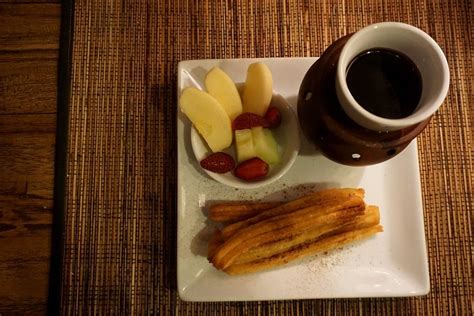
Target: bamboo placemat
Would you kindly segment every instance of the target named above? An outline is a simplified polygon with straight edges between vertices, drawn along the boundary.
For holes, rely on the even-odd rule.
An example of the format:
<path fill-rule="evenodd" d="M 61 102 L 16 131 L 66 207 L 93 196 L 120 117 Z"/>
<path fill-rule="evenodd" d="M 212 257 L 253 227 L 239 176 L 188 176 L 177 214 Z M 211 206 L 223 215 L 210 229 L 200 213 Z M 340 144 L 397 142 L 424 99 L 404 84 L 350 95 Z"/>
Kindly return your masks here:
<path fill-rule="evenodd" d="M 471 1 L 386 0 L 348 1 L 157 1 L 94 1 L 76 0 L 74 6 L 73 40 L 71 70 L 65 216 L 61 295 L 61 311 L 68 314 L 98 312 L 109 314 L 187 314 L 208 315 L 289 314 L 294 315 L 319 313 L 340 315 L 417 314 L 472 315 L 473 311 L 473 245 L 472 232 L 473 188 L 473 46 L 473 10 Z M 435 38 L 445 52 L 451 69 L 451 87 L 446 102 L 418 139 L 431 284 L 431 293 L 424 298 L 354 299 L 227 303 L 188 303 L 179 300 L 176 289 L 176 65 L 180 60 L 214 58 L 319 56 L 331 42 L 368 24 L 382 21 L 402 21 L 421 28 Z"/>

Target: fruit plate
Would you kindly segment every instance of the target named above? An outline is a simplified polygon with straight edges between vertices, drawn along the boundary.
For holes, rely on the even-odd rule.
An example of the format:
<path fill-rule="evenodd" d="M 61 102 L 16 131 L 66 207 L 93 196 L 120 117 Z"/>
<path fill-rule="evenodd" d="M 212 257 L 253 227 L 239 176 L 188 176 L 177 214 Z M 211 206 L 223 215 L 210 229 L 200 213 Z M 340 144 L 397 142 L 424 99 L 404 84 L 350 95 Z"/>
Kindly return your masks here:
<path fill-rule="evenodd" d="M 404 151 L 389 161 L 369 167 L 350 167 L 335 163 L 320 155 L 302 134 L 299 154 L 292 168 L 281 178 L 272 184 L 259 189 L 245 190 L 225 186 L 210 178 L 200 167 L 194 155 L 191 144 L 191 124 L 178 109 L 177 119 L 178 165 L 177 230 L 177 281 L 180 298 L 189 301 L 229 301 L 359 297 L 386 297 L 423 295 L 429 292 L 429 278 L 416 139 Z M 294 198 L 312 190 L 331 187 L 360 187 L 365 189 L 367 203 L 379 205 L 384 232 L 362 242 L 264 272 L 241 276 L 230 276 L 213 268 L 206 258 L 207 242 L 216 226 L 206 218 L 206 207 L 218 201 L 229 200 L 278 200 Z M 178 98 L 182 89 L 188 86 L 202 87 L 205 73 L 214 66 L 218 65 L 236 82 L 244 82 L 248 65 L 257 61 L 265 62 L 272 71 L 275 91 L 282 95 L 296 111 L 297 95 L 303 76 L 317 58 L 268 58 L 264 59 L 237 59 L 181 61 L 178 67 Z"/>

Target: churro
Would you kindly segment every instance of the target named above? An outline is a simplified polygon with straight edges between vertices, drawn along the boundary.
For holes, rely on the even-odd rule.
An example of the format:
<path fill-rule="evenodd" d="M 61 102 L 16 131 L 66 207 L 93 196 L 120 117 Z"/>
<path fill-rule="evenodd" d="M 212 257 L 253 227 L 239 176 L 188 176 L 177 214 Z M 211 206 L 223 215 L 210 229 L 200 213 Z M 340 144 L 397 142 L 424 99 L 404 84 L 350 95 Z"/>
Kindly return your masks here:
<path fill-rule="evenodd" d="M 210 219 L 216 222 L 234 222 L 244 220 L 257 215 L 269 209 L 274 208 L 283 204 L 283 202 L 264 202 L 252 203 L 250 202 L 246 203 L 226 202 L 215 204 L 208 209 L 208 215 Z"/>
<path fill-rule="evenodd" d="M 249 250 L 239 256 L 235 261 L 236 264 L 245 263 L 273 256 L 280 253 L 287 251 L 296 246 L 303 243 L 314 240 L 324 235 L 328 235 L 340 233 L 346 231 L 361 229 L 376 225 L 379 223 L 379 212 L 377 207 L 373 206 L 368 206 L 363 214 L 353 219 L 335 223 L 330 223 L 326 225 L 313 228 L 292 236 L 272 241 Z"/>
<path fill-rule="evenodd" d="M 368 238 L 377 233 L 384 231 L 381 225 L 373 226 L 353 231 L 349 231 L 309 243 L 302 244 L 298 247 L 286 252 L 267 258 L 260 260 L 239 264 L 232 265 L 224 270 L 231 275 L 235 275 L 256 272 L 265 269 L 271 269 L 289 262 L 295 260 L 320 252 L 332 250 L 359 240 Z"/>
<path fill-rule="evenodd" d="M 290 213 L 296 210 L 303 208 L 327 203 L 340 201 L 351 196 L 356 196 L 363 198 L 365 193 L 363 189 L 358 189 L 346 188 L 344 189 L 328 189 L 311 193 L 302 197 L 286 203 L 277 207 L 268 210 L 256 216 L 243 221 L 232 224 L 224 228 L 222 232 L 224 238 L 226 239 L 232 235 L 243 226 L 248 226 L 258 222 L 264 219 L 283 214 Z"/>
<path fill-rule="evenodd" d="M 230 224 L 220 230 L 216 230 L 209 242 L 208 249 L 208 259 L 215 267 L 232 275 L 237 274 L 250 273 L 279 266 L 291 261 L 323 251 L 334 249 L 354 241 L 370 237 L 376 233 L 383 231 L 380 221 L 380 214 L 377 206 L 367 206 L 364 201 L 364 191 L 360 189 L 349 189 L 332 189 L 315 192 L 289 202 L 229 203 L 222 203 L 212 206 L 209 210 L 209 215 L 213 220 L 221 222 L 238 221 Z"/>

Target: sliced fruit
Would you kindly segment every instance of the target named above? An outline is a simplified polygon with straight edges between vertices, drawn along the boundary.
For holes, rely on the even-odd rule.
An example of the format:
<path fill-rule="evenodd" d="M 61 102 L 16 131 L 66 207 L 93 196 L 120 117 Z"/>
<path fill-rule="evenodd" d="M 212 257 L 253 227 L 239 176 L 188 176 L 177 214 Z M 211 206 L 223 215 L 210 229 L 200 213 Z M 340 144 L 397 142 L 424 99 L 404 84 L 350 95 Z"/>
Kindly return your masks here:
<path fill-rule="evenodd" d="M 240 130 L 235 130 L 235 143 L 238 163 L 252 158 L 257 157 L 257 154 L 254 147 L 253 137 L 251 129 L 244 129 Z"/>
<path fill-rule="evenodd" d="M 229 116 L 231 120 L 235 119 L 238 115 L 242 113 L 242 104 L 240 96 L 235 84 L 232 80 L 222 69 L 218 67 L 213 67 L 207 74 L 205 78 L 205 83 L 206 89 L 210 95 L 212 95 L 223 107 Z"/>
<path fill-rule="evenodd" d="M 222 152 L 217 152 L 211 154 L 204 159 L 200 163 L 201 167 L 212 172 L 221 174 L 226 173 L 234 169 L 235 165 L 235 161 L 234 161 L 233 157 L 226 153 Z"/>
<path fill-rule="evenodd" d="M 260 158 L 269 164 L 277 164 L 280 160 L 280 156 L 277 143 L 273 136 L 272 132 L 268 129 L 265 129 L 261 127 L 256 127 L 251 129 L 256 154 Z"/>
<path fill-rule="evenodd" d="M 242 97 L 243 111 L 257 114 L 261 116 L 264 116 L 268 108 L 272 98 L 273 92 L 273 81 L 271 72 L 266 64 L 262 63 L 253 63 L 248 67 L 246 80 Z"/>
<path fill-rule="evenodd" d="M 256 114 L 247 112 L 241 114 L 235 118 L 232 122 L 232 129 L 235 130 L 249 129 L 253 127 L 261 126 L 265 126 L 267 123 L 264 118 Z"/>
<path fill-rule="evenodd" d="M 268 164 L 264 161 L 258 158 L 252 158 L 252 159 L 244 161 L 235 168 L 234 173 L 235 176 L 246 181 L 254 181 L 259 180 L 265 177 L 269 173 L 269 168 Z"/>
<path fill-rule="evenodd" d="M 281 123 L 281 114 L 277 107 L 269 107 L 266 113 L 264 118 L 267 124 L 262 126 L 272 128 L 277 128 Z"/>
<path fill-rule="evenodd" d="M 182 94 L 179 100 L 181 110 L 191 121 L 200 134 L 201 134 L 213 152 L 218 152 L 230 146 L 232 142 L 232 135 L 231 122 L 226 112 L 216 99 L 206 92 L 192 87 L 190 87 L 183 90 Z"/>

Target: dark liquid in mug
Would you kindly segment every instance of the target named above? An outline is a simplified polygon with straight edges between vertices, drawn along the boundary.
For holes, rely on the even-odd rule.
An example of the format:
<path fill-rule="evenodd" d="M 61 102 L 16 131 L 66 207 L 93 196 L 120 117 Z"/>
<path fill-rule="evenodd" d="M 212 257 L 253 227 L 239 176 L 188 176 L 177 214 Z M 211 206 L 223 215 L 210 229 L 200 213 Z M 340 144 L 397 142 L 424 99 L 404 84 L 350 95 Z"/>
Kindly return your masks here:
<path fill-rule="evenodd" d="M 365 109 L 373 114 L 384 118 L 397 119 L 406 117 L 413 113 L 419 103 L 422 91 L 422 80 L 421 75 L 416 65 L 406 56 L 398 51 L 382 48 L 374 48 L 361 53 L 353 59 L 348 68 L 346 80 L 350 91 L 357 102 Z"/>

